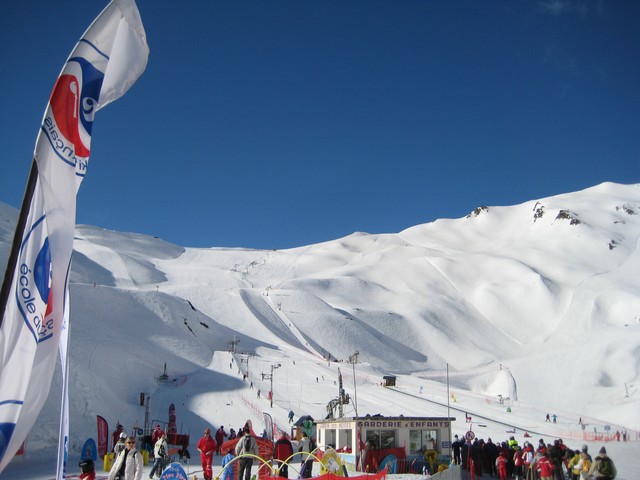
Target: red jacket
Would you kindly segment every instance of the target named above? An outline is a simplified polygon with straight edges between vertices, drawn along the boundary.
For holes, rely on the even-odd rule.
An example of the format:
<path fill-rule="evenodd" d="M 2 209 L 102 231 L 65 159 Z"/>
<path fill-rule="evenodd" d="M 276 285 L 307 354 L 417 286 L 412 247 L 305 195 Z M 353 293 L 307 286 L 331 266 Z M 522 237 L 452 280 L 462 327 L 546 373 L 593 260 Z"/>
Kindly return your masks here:
<path fill-rule="evenodd" d="M 285 437 L 280 437 L 275 443 L 274 448 L 274 452 L 273 457 L 278 460 L 286 460 L 293 455 L 293 448 L 291 442 Z"/>
<path fill-rule="evenodd" d="M 216 432 L 215 437 L 217 444 L 222 445 L 223 442 L 224 444 L 224 438 L 227 437 L 227 434 L 221 426 Z"/>
<path fill-rule="evenodd" d="M 501 455 L 496 460 L 496 466 L 498 467 L 499 471 L 499 472 L 503 472 L 506 473 L 507 469 L 507 458 Z"/>
<path fill-rule="evenodd" d="M 159 425 L 157 425 L 153 431 L 152 434 L 151 438 L 152 444 L 155 444 L 160 437 L 165 433 Z"/>
<path fill-rule="evenodd" d="M 211 456 L 215 453 L 217 445 L 214 439 L 210 436 L 203 436 L 199 441 L 197 445 L 197 449 L 201 452 L 201 455 Z"/>
<path fill-rule="evenodd" d="M 549 477 L 553 476 L 553 465 L 546 456 L 542 456 L 536 463 L 536 467 L 539 472 L 541 477 Z"/>
<path fill-rule="evenodd" d="M 534 454 L 534 451 L 532 446 L 529 445 L 523 449 L 522 452 L 522 456 L 525 467 L 528 467 L 530 464 Z M 529 459 L 529 461 L 526 460 Z"/>
<path fill-rule="evenodd" d="M 517 450 L 514 454 L 513 458 L 515 467 L 516 466 L 522 466 L 524 462 L 523 460 L 521 451 L 519 451 Z"/>

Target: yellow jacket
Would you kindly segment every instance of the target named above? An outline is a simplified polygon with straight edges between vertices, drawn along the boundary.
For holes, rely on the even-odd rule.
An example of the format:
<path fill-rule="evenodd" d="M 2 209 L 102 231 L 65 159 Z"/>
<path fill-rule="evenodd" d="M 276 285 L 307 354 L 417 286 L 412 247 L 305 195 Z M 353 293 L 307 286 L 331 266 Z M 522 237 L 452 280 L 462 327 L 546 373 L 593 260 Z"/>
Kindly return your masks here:
<path fill-rule="evenodd" d="M 580 470 L 577 466 L 578 463 L 580 459 L 580 454 L 578 453 L 579 454 L 574 454 L 572 458 L 569 460 L 568 464 L 568 468 L 571 469 L 572 473 L 575 475 L 580 475 Z"/>

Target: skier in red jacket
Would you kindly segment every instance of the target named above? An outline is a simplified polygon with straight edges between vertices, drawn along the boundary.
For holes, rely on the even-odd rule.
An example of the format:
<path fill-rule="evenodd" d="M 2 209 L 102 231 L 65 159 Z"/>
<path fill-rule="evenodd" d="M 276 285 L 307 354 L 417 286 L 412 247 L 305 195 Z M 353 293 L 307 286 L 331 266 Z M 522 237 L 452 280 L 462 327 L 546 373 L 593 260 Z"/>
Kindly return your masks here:
<path fill-rule="evenodd" d="M 290 441 L 285 433 L 281 432 L 279 439 L 275 442 L 274 447 L 273 458 L 278 461 L 279 467 L 278 473 L 280 477 L 288 478 L 288 464 L 283 461 L 291 461 L 291 457 L 293 456 L 293 447 Z"/>
<path fill-rule="evenodd" d="M 507 480 L 507 459 L 504 453 L 505 452 L 500 451 L 499 455 L 497 458 L 495 463 L 498 471 L 500 480 Z"/>
<path fill-rule="evenodd" d="M 553 464 L 550 462 L 546 452 L 545 451 L 536 463 L 536 468 L 540 474 L 540 480 L 553 480 Z"/>
<path fill-rule="evenodd" d="M 209 428 L 205 428 L 203 437 L 199 441 L 197 445 L 197 449 L 200 454 L 201 463 L 203 471 L 204 480 L 212 480 L 212 464 L 213 456 L 216 451 L 216 442 L 211 436 Z"/>

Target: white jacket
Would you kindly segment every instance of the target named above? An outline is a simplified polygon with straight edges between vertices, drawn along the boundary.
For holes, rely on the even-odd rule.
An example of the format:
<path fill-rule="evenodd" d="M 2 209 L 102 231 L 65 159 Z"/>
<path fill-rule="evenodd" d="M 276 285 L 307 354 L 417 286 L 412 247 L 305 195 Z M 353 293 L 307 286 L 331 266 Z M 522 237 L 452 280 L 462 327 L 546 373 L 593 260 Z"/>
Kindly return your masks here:
<path fill-rule="evenodd" d="M 303 461 L 306 461 L 314 458 L 313 457 L 310 453 L 312 453 L 312 449 L 313 445 L 312 446 L 311 440 L 308 436 L 304 436 L 299 442 L 298 447 L 298 452 L 309 453 L 309 454 L 305 455 Z"/>
<path fill-rule="evenodd" d="M 143 463 L 142 454 L 137 449 L 132 448 L 126 456 L 126 461 L 123 480 L 141 480 L 143 472 Z M 108 480 L 114 480 L 125 457 L 125 450 L 116 459 L 109 473 Z"/>
<path fill-rule="evenodd" d="M 168 445 L 166 440 L 162 437 L 158 439 L 154 446 L 154 458 L 158 458 L 160 455 L 160 449 L 162 445 L 164 448 L 164 456 L 167 456 L 168 452 Z"/>

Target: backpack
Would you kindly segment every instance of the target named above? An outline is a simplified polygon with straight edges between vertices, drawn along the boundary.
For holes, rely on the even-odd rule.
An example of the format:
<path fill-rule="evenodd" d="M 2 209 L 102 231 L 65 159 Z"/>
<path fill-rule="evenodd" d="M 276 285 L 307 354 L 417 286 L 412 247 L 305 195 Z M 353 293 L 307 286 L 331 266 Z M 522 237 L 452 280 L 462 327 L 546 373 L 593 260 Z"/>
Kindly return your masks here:
<path fill-rule="evenodd" d="M 612 477 L 613 475 L 613 471 L 611 461 L 609 458 L 603 458 L 599 460 L 598 465 L 598 475 L 603 476 L 607 476 Z"/>

